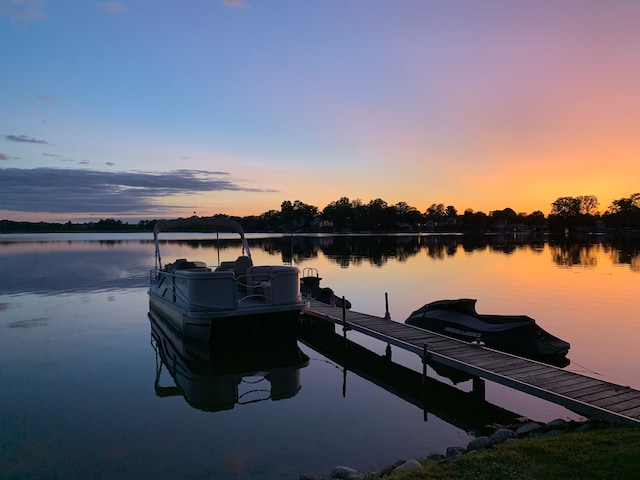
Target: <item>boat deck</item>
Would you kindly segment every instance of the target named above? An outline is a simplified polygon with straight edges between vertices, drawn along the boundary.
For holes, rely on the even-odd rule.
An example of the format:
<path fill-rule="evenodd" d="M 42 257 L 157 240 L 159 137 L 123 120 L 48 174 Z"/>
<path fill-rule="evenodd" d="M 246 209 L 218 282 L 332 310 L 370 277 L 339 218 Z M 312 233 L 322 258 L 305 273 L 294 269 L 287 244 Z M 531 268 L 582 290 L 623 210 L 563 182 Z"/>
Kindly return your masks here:
<path fill-rule="evenodd" d="M 596 418 L 611 422 L 640 425 L 640 391 L 569 371 L 553 366 L 487 348 L 474 345 L 436 333 L 371 315 L 342 309 L 312 300 L 302 313 L 307 316 L 340 325 L 349 330 L 356 331 L 419 355 L 424 361 L 429 360 L 518 390 L 558 404 L 587 417 Z"/>

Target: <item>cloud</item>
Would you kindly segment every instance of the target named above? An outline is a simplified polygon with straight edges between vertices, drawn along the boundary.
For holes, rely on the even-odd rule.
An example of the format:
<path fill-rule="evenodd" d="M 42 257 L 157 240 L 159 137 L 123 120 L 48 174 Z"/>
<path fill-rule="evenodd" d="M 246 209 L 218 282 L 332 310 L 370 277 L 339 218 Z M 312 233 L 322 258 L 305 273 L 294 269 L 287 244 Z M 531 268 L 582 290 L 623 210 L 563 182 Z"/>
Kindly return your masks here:
<path fill-rule="evenodd" d="M 4 161 L 11 160 L 12 156 L 11 158 L 9 155 L 2 153 L 0 153 L 0 161 Z"/>
<path fill-rule="evenodd" d="M 114 14 L 123 12 L 127 11 L 127 8 L 123 6 L 120 2 L 116 1 L 111 1 L 107 2 L 103 2 L 99 4 L 100 8 L 110 13 Z"/>
<path fill-rule="evenodd" d="M 116 165 L 112 162 L 106 162 L 105 165 L 109 166 L 113 166 Z"/>
<path fill-rule="evenodd" d="M 5 138 L 10 141 L 27 143 L 42 144 L 47 144 L 48 142 L 44 140 L 41 140 L 26 136 L 27 135 L 6 135 Z"/>
<path fill-rule="evenodd" d="M 12 20 L 33 21 L 43 20 L 46 16 L 44 14 L 44 0 L 0 0 L 0 14 L 7 16 Z"/>
<path fill-rule="evenodd" d="M 166 172 L 109 172 L 79 169 L 47 168 L 43 167 L 31 169 L 0 168 L 0 204 L 3 210 L 24 212 L 117 214 L 154 214 L 176 207 L 166 204 L 167 198 L 176 195 L 188 195 L 219 191 L 274 192 L 270 189 L 259 189 L 245 187 L 230 178 L 228 172 L 193 170 L 178 170 Z"/>
<path fill-rule="evenodd" d="M 45 156 L 57 158 L 61 158 L 63 156 L 59 154 L 46 153 L 42 153 L 43 156 Z"/>
<path fill-rule="evenodd" d="M 40 100 L 45 102 L 49 102 L 53 100 L 55 97 L 52 95 L 42 95 L 37 97 Z"/>

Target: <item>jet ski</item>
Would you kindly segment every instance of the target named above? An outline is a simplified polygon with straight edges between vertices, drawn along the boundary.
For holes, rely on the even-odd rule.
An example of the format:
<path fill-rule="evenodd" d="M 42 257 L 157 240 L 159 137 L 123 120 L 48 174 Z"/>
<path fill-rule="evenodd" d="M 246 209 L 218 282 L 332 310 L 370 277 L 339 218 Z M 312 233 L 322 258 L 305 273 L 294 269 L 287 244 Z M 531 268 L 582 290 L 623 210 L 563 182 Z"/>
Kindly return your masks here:
<path fill-rule="evenodd" d="M 439 300 L 429 303 L 414 312 L 405 320 L 406 324 L 467 341 L 484 343 L 487 347 L 525 357 L 545 361 L 556 365 L 565 366 L 569 363 L 566 357 L 570 347 L 569 343 L 554 336 L 537 325 L 534 319 L 525 315 L 502 315 L 480 314 L 476 311 L 476 299 Z"/>

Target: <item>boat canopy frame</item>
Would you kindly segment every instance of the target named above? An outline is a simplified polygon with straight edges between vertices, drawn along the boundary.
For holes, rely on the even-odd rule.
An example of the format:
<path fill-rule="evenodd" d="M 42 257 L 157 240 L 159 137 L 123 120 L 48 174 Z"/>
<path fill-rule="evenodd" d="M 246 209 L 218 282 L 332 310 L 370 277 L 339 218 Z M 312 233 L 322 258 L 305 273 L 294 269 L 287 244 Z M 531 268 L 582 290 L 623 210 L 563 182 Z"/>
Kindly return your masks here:
<path fill-rule="evenodd" d="M 205 233 L 214 232 L 224 232 L 237 233 L 240 237 L 242 244 L 243 254 L 251 259 L 250 249 L 243 230 L 239 222 L 228 218 L 220 217 L 195 217 L 185 218 L 187 219 L 161 220 L 155 223 L 153 231 L 154 235 L 156 268 L 162 269 L 162 263 L 159 242 L 159 233 L 165 231 L 180 231 L 201 232 Z"/>

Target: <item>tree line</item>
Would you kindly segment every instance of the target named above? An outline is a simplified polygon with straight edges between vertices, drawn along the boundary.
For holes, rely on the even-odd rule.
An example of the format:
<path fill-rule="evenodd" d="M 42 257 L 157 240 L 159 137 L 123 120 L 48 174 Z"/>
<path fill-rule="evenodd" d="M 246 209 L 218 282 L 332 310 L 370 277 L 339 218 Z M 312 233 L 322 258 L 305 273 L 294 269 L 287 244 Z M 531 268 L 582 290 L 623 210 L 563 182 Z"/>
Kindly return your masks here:
<path fill-rule="evenodd" d="M 565 231 L 580 229 L 635 229 L 640 228 L 640 192 L 613 201 L 604 213 L 600 213 L 598 200 L 594 195 L 558 197 L 551 205 L 550 215 L 546 216 L 540 210 L 529 213 L 517 213 L 509 207 L 487 213 L 469 208 L 460 214 L 453 205 L 433 204 L 423 212 L 405 202 L 401 202 L 391 205 L 378 197 L 366 203 L 359 199 L 351 200 L 345 196 L 326 205 L 322 210 L 299 200 L 282 202 L 280 210 L 270 210 L 259 215 L 240 217 L 230 217 L 240 222 L 246 231 L 259 232 L 267 231 L 280 232 L 366 232 L 426 231 L 445 232 L 472 232 L 534 230 Z M 111 218 L 98 221 L 79 224 L 68 222 L 64 224 L 41 222 L 34 223 L 0 220 L 0 233 L 37 232 L 149 232 L 157 220 L 143 220 L 134 225 Z M 229 215 L 217 214 L 223 218 Z"/>

